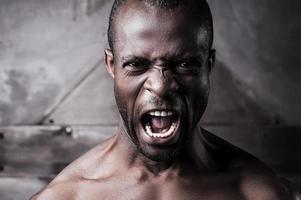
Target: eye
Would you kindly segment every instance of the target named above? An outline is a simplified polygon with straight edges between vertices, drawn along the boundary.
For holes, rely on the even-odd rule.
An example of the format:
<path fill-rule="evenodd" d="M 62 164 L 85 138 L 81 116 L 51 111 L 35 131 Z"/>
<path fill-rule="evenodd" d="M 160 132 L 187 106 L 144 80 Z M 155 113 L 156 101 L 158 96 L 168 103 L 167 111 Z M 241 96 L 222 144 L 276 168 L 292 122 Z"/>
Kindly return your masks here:
<path fill-rule="evenodd" d="M 136 62 L 131 62 L 126 65 L 126 67 L 133 68 L 142 68 L 146 67 L 146 63 L 142 62 L 138 62 L 140 61 Z"/>
<path fill-rule="evenodd" d="M 128 61 L 123 64 L 123 67 L 129 75 L 138 75 L 143 73 L 149 68 L 150 62 L 144 59 L 133 59 Z"/>
<path fill-rule="evenodd" d="M 176 67 L 176 72 L 180 74 L 187 75 L 193 75 L 198 74 L 202 65 L 200 62 L 196 61 L 183 61 L 179 63 L 178 63 Z"/>
<path fill-rule="evenodd" d="M 144 69 L 148 68 L 148 63 L 144 62 L 132 62 L 128 63 L 125 67 L 126 67 L 126 69 L 133 71 L 146 70 Z"/>

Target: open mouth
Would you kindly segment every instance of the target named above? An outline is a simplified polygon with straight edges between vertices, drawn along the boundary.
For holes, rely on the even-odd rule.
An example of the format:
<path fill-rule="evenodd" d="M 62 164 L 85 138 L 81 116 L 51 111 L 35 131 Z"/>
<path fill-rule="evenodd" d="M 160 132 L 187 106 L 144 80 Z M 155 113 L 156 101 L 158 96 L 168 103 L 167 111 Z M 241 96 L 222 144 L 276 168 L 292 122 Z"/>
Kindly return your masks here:
<path fill-rule="evenodd" d="M 179 122 L 179 117 L 177 113 L 176 115 L 176 112 L 169 110 L 155 110 L 146 113 L 142 115 L 141 121 L 145 132 L 151 137 L 154 138 L 167 138 L 172 136 L 176 132 Z"/>

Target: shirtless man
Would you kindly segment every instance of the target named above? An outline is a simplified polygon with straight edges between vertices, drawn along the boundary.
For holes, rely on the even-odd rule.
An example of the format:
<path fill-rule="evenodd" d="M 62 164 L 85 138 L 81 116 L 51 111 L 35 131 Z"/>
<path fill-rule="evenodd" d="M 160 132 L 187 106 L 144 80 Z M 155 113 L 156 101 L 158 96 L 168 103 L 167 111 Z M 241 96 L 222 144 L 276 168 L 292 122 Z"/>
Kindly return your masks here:
<path fill-rule="evenodd" d="M 197 126 L 206 106 L 209 92 L 209 75 L 214 63 L 215 51 L 211 49 L 213 37 L 212 19 L 209 7 L 204 0 L 116 0 L 112 9 L 108 34 L 110 49 L 105 49 L 105 61 L 108 72 L 114 80 L 114 92 L 120 115 L 119 126 L 115 135 L 97 146 L 65 168 L 46 188 L 32 198 L 40 200 L 200 200 L 289 200 L 293 198 L 289 190 L 271 170 L 251 155 L 233 146 L 203 129 Z"/>

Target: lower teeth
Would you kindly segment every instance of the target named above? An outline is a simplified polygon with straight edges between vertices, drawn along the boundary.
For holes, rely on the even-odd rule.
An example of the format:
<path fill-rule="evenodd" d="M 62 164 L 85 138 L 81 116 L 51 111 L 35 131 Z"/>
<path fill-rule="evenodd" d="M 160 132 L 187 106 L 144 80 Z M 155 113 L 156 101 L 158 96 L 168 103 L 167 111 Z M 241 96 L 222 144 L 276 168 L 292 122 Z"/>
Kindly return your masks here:
<path fill-rule="evenodd" d="M 170 128 L 162 130 L 161 133 L 153 133 L 150 125 L 146 125 L 145 127 L 146 131 L 148 134 L 149 135 L 152 137 L 159 138 L 164 138 L 168 137 L 172 135 L 176 128 L 176 126 L 177 124 L 173 122 L 171 126 L 170 127 Z"/>

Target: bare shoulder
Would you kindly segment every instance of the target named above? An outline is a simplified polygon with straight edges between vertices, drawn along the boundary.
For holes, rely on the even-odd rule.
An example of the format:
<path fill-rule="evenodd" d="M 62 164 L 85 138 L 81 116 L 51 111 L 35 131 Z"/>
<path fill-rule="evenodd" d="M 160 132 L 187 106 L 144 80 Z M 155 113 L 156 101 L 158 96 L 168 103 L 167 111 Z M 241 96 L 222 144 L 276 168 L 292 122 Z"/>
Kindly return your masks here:
<path fill-rule="evenodd" d="M 242 174 L 240 180 L 240 190 L 244 197 L 248 200 L 295 200 L 293 193 L 291 189 L 284 179 L 281 178 L 274 173 L 270 171 L 262 170 L 258 170 L 251 169 L 253 170 L 245 170 Z"/>
<path fill-rule="evenodd" d="M 33 196 L 30 200 L 58 200 L 75 199 L 76 193 L 76 182 L 72 182 L 71 181 L 67 182 L 63 182 L 51 184 L 49 185 L 41 191 Z"/>
<path fill-rule="evenodd" d="M 289 200 L 294 199 L 293 191 L 288 182 L 280 177 L 271 169 L 262 162 L 255 157 L 250 154 L 207 131 L 203 129 L 202 131 L 206 147 L 214 156 L 215 161 L 220 167 L 222 171 L 229 172 L 234 172 L 238 175 L 239 179 L 239 187 L 240 191 L 247 200 Z"/>
<path fill-rule="evenodd" d="M 96 146 L 80 157 L 71 163 L 63 170 L 42 190 L 31 198 L 31 200 L 56 200 L 75 199 L 77 195 L 77 190 L 86 180 L 93 179 L 96 170 L 101 170 L 102 164 L 108 156 L 107 156 L 114 145 L 114 138 L 109 138 L 109 139 Z"/>
<path fill-rule="evenodd" d="M 114 144 L 114 137 L 113 137 L 104 141 L 98 145 L 91 149 L 80 157 L 71 163 L 63 170 L 59 173 L 51 183 L 55 183 L 64 182 L 72 180 L 77 180 L 83 178 L 88 180 L 90 176 L 91 178 L 95 172 L 96 169 L 100 169 L 110 153 L 113 148 Z"/>

